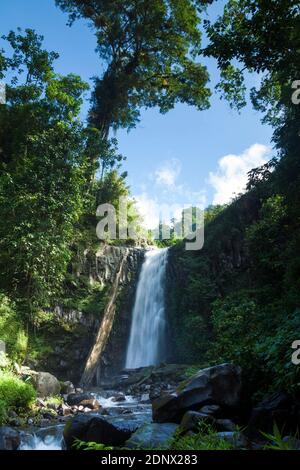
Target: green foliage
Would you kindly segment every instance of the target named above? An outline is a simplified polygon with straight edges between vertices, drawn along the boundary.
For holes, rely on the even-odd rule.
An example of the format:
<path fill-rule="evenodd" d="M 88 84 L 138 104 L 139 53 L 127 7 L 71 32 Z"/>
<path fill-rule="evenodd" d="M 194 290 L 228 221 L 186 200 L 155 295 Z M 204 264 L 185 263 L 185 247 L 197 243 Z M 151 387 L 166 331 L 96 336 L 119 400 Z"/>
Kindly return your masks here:
<path fill-rule="evenodd" d="M 277 193 L 270 196 L 270 191 L 264 191 L 265 199 L 261 203 L 254 193 L 262 194 L 260 190 L 254 189 L 215 216 L 206 226 L 206 237 L 204 249 L 200 252 L 193 254 L 184 251 L 183 245 L 171 249 L 171 264 L 176 259 L 176 268 L 179 276 L 175 286 L 170 285 L 169 305 L 172 334 L 179 360 L 205 366 L 230 361 L 242 366 L 244 373 L 244 380 L 249 392 L 286 389 L 293 393 L 299 390 L 299 369 L 292 364 L 291 359 L 292 351 L 291 346 L 300 331 L 299 314 L 299 295 L 297 287 L 299 283 L 298 229 L 291 229 L 297 225 L 297 219 L 291 222 L 289 211 L 291 206 L 287 204 L 285 195 Z M 243 262 L 238 256 L 244 256 Z"/>
<path fill-rule="evenodd" d="M 10 359 L 9 359 L 7 354 L 2 351 L 0 351 L 0 369 L 6 369 L 6 370 L 10 367 L 11 363 Z"/>
<path fill-rule="evenodd" d="M 282 196 L 278 195 L 274 195 L 265 201 L 262 207 L 260 220 L 250 226 L 247 231 L 246 237 L 250 251 L 253 268 L 261 277 L 261 281 L 269 282 L 269 275 L 272 270 L 272 283 L 278 278 L 282 279 L 282 274 L 284 267 L 284 260 L 281 255 L 283 250 L 284 238 L 286 229 L 285 224 L 287 220 L 285 203 Z"/>
<path fill-rule="evenodd" d="M 223 98 L 229 102 L 232 108 L 239 110 L 245 106 L 246 102 L 245 97 L 246 87 L 244 84 L 243 75 L 241 71 L 230 64 L 226 67 L 221 70 L 221 80 L 219 84 L 217 84 L 216 88 L 221 94 L 221 98 Z"/>
<path fill-rule="evenodd" d="M 0 371 L 0 420 L 1 418 L 1 408 L 5 410 L 6 414 L 10 410 L 19 411 L 23 411 L 29 408 L 33 402 L 36 397 L 36 393 L 33 387 L 29 384 L 25 383 L 10 372 L 6 372 Z M 2 412 L 2 420 L 3 418 L 3 410 Z"/>
<path fill-rule="evenodd" d="M 214 346 L 211 352 L 211 360 L 222 361 L 231 360 L 236 363 L 247 369 L 252 366 L 255 362 L 253 347 L 255 341 L 262 332 L 257 323 L 257 307 L 255 301 L 246 297 L 242 297 L 242 293 L 232 298 L 228 297 L 224 300 L 218 300 L 213 304 L 212 317 L 212 323 L 214 334 Z"/>
<path fill-rule="evenodd" d="M 5 295 L 0 293 L 0 339 L 4 341 L 6 345 L 8 353 L 14 360 L 22 362 L 26 355 L 27 349 L 28 337 L 24 329 L 21 321 L 15 310 L 15 306 Z"/>
<path fill-rule="evenodd" d="M 291 363 L 291 343 L 299 337 L 300 227 L 299 197 L 300 177 L 299 151 L 300 145 L 299 129 L 300 117 L 300 108 L 292 103 L 292 84 L 299 68 L 299 9 L 297 1 L 267 2 L 260 0 L 230 0 L 225 3 L 223 14 L 213 22 L 205 21 L 208 43 L 203 54 L 217 59 L 222 81 L 217 87 L 232 106 L 239 109 L 246 103 L 243 73 L 254 72 L 260 74 L 261 84 L 250 93 L 254 108 L 264 113 L 263 121 L 272 125 L 274 129 L 273 139 L 278 153 L 266 164 L 249 172 L 248 193 L 221 210 L 212 220 L 207 219 L 204 250 L 192 256 L 179 250 L 177 254 L 179 277 L 174 292 L 175 302 L 170 301 L 171 316 L 176 344 L 183 345 L 182 357 L 192 359 L 194 363 L 205 362 L 210 365 L 223 361 L 233 361 L 243 366 L 244 378 L 250 393 L 256 390 L 263 393 L 268 389 L 286 389 L 295 393 L 299 388 L 299 369 Z M 203 340 L 202 319 L 206 319 L 207 331 Z M 207 351 L 201 350 L 201 340 Z M 184 315 L 184 319 L 181 324 L 178 319 Z M 198 327 L 195 322 L 196 317 L 200 323 Z M 180 328 L 184 322 L 185 330 Z M 212 340 L 207 344 L 207 337 Z"/>
<path fill-rule="evenodd" d="M 206 86 L 208 79 L 207 69 L 196 60 L 200 47 L 201 38 L 200 27 L 200 13 L 209 1 L 197 2 L 190 0 L 171 1 L 157 0 L 151 2 L 147 0 L 133 1 L 114 0 L 109 2 L 89 0 L 80 0 L 75 3 L 70 0 L 56 0 L 57 5 L 70 15 L 70 23 L 79 18 L 87 18 L 95 30 L 100 58 L 105 60 L 107 65 L 102 77 L 95 79 L 95 89 L 93 95 L 93 104 L 90 114 L 90 121 L 106 138 L 110 127 L 118 127 L 132 128 L 139 119 L 141 107 L 158 107 L 162 113 L 169 111 L 178 102 L 183 102 L 201 109 L 207 109 L 210 92 Z"/>
<path fill-rule="evenodd" d="M 233 448 L 232 444 L 219 436 L 217 434 L 213 427 L 207 424 L 203 423 L 199 425 L 199 432 L 195 434 L 182 436 L 182 437 L 178 434 L 174 439 L 170 446 L 171 450 L 181 451 L 200 450 L 232 450 Z"/>
<path fill-rule="evenodd" d="M 113 447 L 109 447 L 95 442 L 87 442 L 81 441 L 78 439 L 76 439 L 73 445 L 73 447 L 75 450 L 94 451 L 102 451 L 106 450 L 108 451 L 113 450 Z"/>
<path fill-rule="evenodd" d="M 4 400 L 0 400 L 0 426 L 5 424 L 7 417 L 7 413 L 6 404 Z"/>
<path fill-rule="evenodd" d="M 82 94 L 88 87 L 78 76 L 70 75 L 64 77 L 54 74 L 52 63 L 57 56 L 42 49 L 42 38 L 30 29 L 23 34 L 10 33 L 5 39 L 12 48 L 12 56 L 3 56 L 2 71 L 3 75 L 17 73 L 7 85 L 7 105 L 0 108 L 0 143 L 1 151 L 0 194 L 0 208 L 1 214 L 6 223 L 0 226 L 0 259 L 1 267 L 0 286 L 21 302 L 19 308 L 25 310 L 31 318 L 40 303 L 46 304 L 60 288 L 71 254 L 69 246 L 74 234 L 74 225 L 81 214 L 83 202 L 82 192 L 85 166 L 82 128 L 77 118 L 82 102 Z"/>
<path fill-rule="evenodd" d="M 63 401 L 63 397 L 59 396 L 52 396 L 52 397 L 46 399 L 44 402 L 46 406 L 47 407 L 51 409 L 52 406 L 58 407 L 63 404 L 64 400 Z"/>
<path fill-rule="evenodd" d="M 292 442 L 288 441 L 287 442 L 283 440 L 283 437 L 276 423 L 274 423 L 273 430 L 273 434 L 266 433 L 262 432 L 261 433 L 264 437 L 270 441 L 270 444 L 266 444 L 264 447 L 265 450 L 283 450 L 287 451 L 291 450 L 295 450 L 292 444 Z"/>

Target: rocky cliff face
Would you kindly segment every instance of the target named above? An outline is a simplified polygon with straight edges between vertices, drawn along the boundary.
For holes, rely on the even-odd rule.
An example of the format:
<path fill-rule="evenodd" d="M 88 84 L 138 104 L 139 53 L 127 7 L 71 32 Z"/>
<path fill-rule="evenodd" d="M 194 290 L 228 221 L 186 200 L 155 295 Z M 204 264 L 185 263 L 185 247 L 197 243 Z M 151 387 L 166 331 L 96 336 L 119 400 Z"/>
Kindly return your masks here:
<path fill-rule="evenodd" d="M 125 355 L 128 340 L 131 321 L 131 313 L 138 272 L 140 267 L 144 252 L 138 249 L 123 247 L 118 249 L 110 247 L 97 260 L 97 271 L 99 274 L 99 265 L 104 273 L 104 282 L 111 284 L 108 294 L 108 301 L 95 338 L 94 344 L 88 356 L 81 379 L 81 384 L 87 386 L 93 384 L 99 385 L 104 375 L 110 375 L 114 373 L 124 365 Z"/>
<path fill-rule="evenodd" d="M 53 373 L 61 379 L 70 380 L 75 383 L 79 383 L 91 353 L 99 337 L 99 332 L 107 318 L 107 310 L 111 315 L 111 323 L 105 332 L 104 339 L 101 345 L 101 350 L 96 362 L 90 382 L 94 384 L 103 377 L 117 372 L 123 367 L 131 323 L 131 313 L 138 276 L 144 257 L 145 249 L 134 247 L 117 247 L 104 245 L 95 253 L 85 252 L 81 263 L 72 266 L 72 273 L 79 281 L 82 277 L 98 292 L 93 312 L 86 312 L 60 305 L 55 306 L 55 322 L 57 326 L 50 343 L 54 342 L 53 349 L 38 365 Z M 97 305 L 97 298 L 99 302 L 99 309 Z"/>

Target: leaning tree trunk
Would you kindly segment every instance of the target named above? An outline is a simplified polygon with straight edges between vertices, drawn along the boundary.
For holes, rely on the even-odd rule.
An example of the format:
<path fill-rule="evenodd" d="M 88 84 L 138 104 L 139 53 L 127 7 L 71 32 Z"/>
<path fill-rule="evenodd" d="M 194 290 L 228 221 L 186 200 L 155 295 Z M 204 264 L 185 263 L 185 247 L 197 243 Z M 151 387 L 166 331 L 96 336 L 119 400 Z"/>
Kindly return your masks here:
<path fill-rule="evenodd" d="M 110 299 L 106 307 L 102 321 L 98 331 L 95 343 L 90 353 L 86 363 L 85 368 L 80 381 L 81 385 L 85 387 L 90 386 L 94 380 L 96 376 L 99 376 L 101 356 L 105 348 L 111 332 L 114 323 L 116 308 L 116 300 L 118 293 L 120 282 L 123 276 L 125 266 L 128 254 L 128 250 L 126 249 L 120 263 L 119 269 L 115 278 L 109 297 Z"/>

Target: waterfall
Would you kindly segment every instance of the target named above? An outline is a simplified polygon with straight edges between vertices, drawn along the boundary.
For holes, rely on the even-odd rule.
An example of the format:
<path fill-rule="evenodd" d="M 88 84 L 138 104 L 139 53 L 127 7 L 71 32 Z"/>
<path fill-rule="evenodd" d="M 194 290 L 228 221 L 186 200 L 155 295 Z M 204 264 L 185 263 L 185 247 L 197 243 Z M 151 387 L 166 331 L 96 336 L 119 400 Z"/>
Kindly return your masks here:
<path fill-rule="evenodd" d="M 163 354 L 165 343 L 166 326 L 165 317 L 165 294 L 164 289 L 168 251 L 167 249 L 155 249 L 146 253 L 139 278 L 132 318 L 132 323 L 126 361 L 126 368 L 135 368 L 152 365 L 156 365 L 164 359 Z"/>

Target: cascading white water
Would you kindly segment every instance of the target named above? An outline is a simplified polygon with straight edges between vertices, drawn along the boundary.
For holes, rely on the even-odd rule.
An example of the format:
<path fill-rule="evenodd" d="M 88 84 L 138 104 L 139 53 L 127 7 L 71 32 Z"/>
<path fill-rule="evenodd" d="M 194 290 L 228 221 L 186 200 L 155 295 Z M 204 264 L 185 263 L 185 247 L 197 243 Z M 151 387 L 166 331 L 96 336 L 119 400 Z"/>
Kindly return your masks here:
<path fill-rule="evenodd" d="M 152 365 L 156 365 L 164 359 L 163 354 L 165 335 L 166 331 L 165 312 L 165 294 L 164 289 L 168 251 L 167 249 L 155 249 L 146 253 L 144 262 L 141 271 L 137 287 L 135 302 L 133 310 L 131 330 L 126 360 L 126 369 L 135 368 Z"/>
<path fill-rule="evenodd" d="M 21 444 L 18 450 L 48 450 L 62 450 L 63 444 L 63 435 L 64 425 L 58 425 L 56 426 L 52 426 L 38 430 L 32 433 L 24 432 L 21 433 Z"/>

